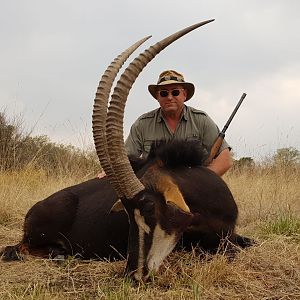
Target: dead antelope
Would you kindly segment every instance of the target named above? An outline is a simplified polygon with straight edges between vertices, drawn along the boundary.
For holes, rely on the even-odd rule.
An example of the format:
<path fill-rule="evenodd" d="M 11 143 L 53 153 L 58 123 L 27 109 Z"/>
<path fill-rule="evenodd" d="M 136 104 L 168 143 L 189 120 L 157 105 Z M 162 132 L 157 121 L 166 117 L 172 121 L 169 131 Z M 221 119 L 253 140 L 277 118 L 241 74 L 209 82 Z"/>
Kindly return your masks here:
<path fill-rule="evenodd" d="M 157 270 L 165 258 L 174 248 L 182 236 L 183 246 L 193 244 L 208 250 L 217 249 L 221 241 L 225 238 L 231 243 L 244 248 L 252 241 L 235 234 L 235 226 L 238 215 L 238 209 L 229 188 L 219 176 L 202 165 L 204 159 L 200 143 L 195 141 L 177 141 L 170 143 L 157 142 L 153 147 L 147 160 L 135 158 L 129 161 L 124 147 L 123 128 L 123 118 L 125 105 L 130 89 L 141 71 L 160 51 L 185 34 L 214 20 L 210 20 L 193 25 L 166 38 L 146 50 L 131 62 L 119 79 L 112 95 L 109 107 L 108 102 L 111 87 L 120 68 L 129 56 L 146 38 L 135 44 L 115 59 L 102 76 L 96 94 L 93 115 L 93 131 L 96 149 L 100 162 L 107 175 L 104 179 L 95 179 L 64 189 L 37 203 L 29 210 L 25 218 L 23 239 L 18 245 L 5 247 L 2 254 L 4 260 L 18 259 L 25 254 L 37 255 L 44 257 L 54 257 L 58 255 L 76 255 L 83 258 L 118 258 L 127 257 L 126 274 L 137 280 L 147 280 L 151 271 Z"/>

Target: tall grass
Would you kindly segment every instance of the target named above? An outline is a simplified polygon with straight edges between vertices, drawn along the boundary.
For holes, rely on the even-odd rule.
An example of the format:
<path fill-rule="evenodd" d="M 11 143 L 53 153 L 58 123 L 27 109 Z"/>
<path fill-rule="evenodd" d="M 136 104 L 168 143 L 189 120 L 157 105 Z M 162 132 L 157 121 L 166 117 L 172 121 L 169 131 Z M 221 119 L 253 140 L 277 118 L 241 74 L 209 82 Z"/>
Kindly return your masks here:
<path fill-rule="evenodd" d="M 260 166 L 260 165 L 250 169 L 234 170 L 228 173 L 225 178 L 239 206 L 240 214 L 239 224 L 247 227 L 261 223 L 267 222 L 269 220 L 291 212 L 295 215 L 300 216 L 300 180 L 300 166 L 296 165 L 293 167 L 279 167 L 275 165 Z"/>

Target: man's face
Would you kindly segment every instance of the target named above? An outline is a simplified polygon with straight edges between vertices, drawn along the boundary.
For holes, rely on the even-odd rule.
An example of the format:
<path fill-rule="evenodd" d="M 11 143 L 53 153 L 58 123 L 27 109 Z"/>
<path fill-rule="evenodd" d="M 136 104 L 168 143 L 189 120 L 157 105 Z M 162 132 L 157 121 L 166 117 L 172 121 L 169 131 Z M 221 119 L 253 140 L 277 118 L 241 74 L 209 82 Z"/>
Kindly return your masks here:
<path fill-rule="evenodd" d="M 186 100 L 187 95 L 186 91 L 181 84 L 171 84 L 169 85 L 163 86 L 158 90 L 157 95 L 157 99 L 162 109 L 166 114 L 171 113 L 181 112 L 184 105 L 184 101 Z"/>

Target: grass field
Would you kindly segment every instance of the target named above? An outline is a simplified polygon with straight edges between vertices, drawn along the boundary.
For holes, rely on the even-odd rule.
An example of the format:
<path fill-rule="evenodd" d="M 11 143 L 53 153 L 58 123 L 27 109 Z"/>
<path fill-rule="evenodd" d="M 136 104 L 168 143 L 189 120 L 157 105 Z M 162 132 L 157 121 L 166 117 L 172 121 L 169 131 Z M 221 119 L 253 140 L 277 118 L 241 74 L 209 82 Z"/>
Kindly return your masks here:
<path fill-rule="evenodd" d="M 205 255 L 200 259 L 197 249 L 192 252 L 173 252 L 164 262 L 159 272 L 148 283 L 136 285 L 123 277 L 125 262 L 81 261 L 71 258 L 61 263 L 29 256 L 22 262 L 0 262 L 0 299 L 300 299 L 300 168 L 257 168 L 232 171 L 224 178 L 232 190 L 239 208 L 238 233 L 251 237 L 257 241 L 257 245 L 239 252 L 234 260 L 230 261 L 221 253 L 213 256 Z M 27 210 L 37 201 L 62 188 L 80 182 L 80 178 L 63 176 L 49 177 L 44 171 L 37 171 L 29 168 L 18 172 L 0 172 L 0 247 L 16 243 L 22 235 L 22 223 Z"/>

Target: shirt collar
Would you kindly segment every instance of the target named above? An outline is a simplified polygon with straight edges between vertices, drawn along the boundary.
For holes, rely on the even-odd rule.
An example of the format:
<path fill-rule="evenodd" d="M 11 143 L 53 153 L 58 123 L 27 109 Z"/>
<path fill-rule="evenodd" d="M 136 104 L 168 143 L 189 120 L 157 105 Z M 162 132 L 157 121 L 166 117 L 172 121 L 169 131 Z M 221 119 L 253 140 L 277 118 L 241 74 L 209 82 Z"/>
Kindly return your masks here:
<path fill-rule="evenodd" d="M 181 118 L 181 121 L 183 118 L 186 122 L 188 120 L 188 116 L 187 107 L 185 104 L 183 110 Z M 163 121 L 163 117 L 161 108 L 158 109 L 157 122 L 161 122 Z"/>
<path fill-rule="evenodd" d="M 188 116 L 187 107 L 188 106 L 184 105 L 182 117 L 186 122 L 188 120 Z"/>

